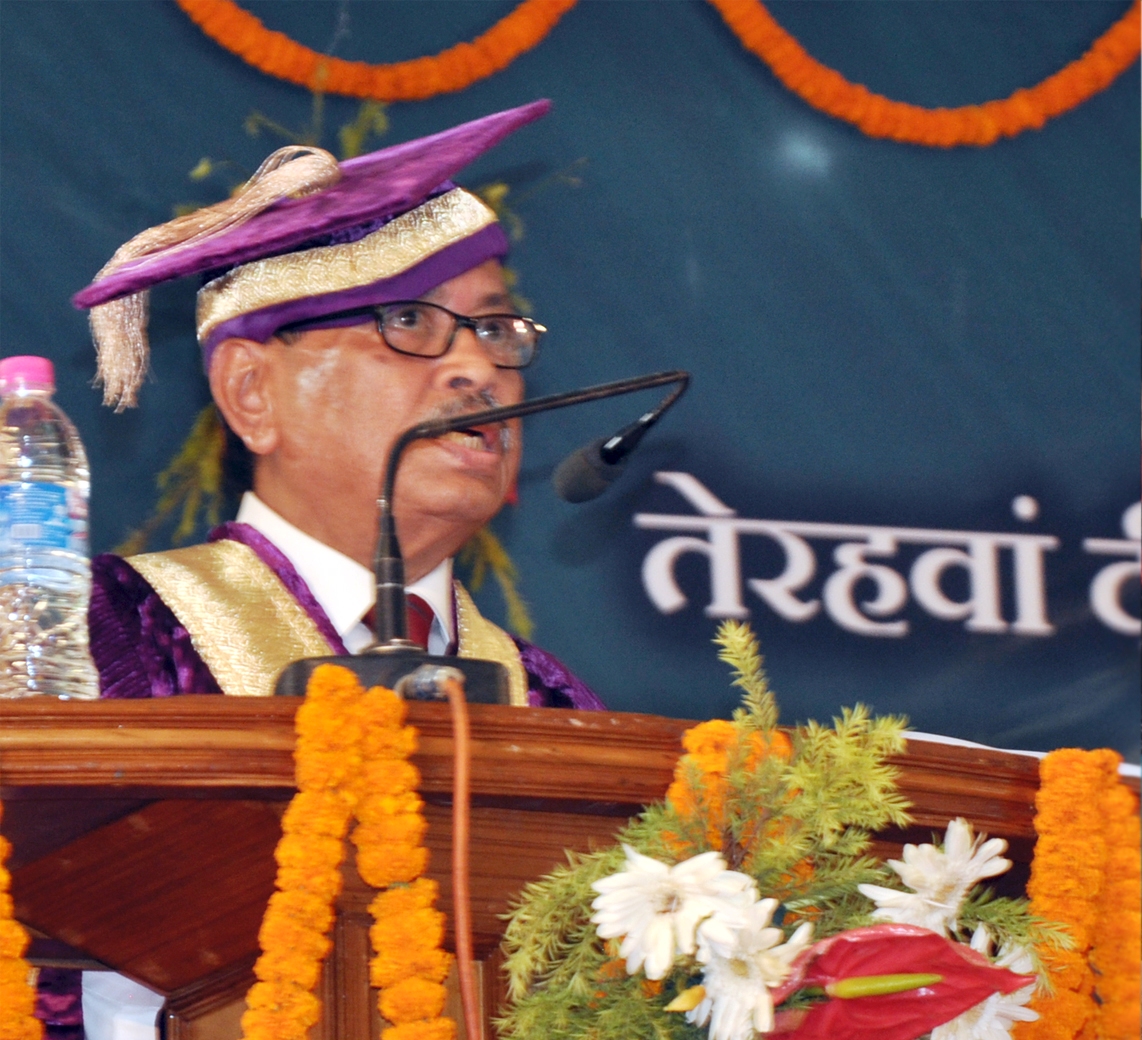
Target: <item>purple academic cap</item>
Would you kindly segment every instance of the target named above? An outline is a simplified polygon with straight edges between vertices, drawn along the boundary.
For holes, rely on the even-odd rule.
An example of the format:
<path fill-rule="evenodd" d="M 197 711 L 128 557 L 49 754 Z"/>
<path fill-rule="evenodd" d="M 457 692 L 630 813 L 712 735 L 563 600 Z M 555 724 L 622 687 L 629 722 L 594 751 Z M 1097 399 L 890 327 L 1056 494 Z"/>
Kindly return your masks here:
<path fill-rule="evenodd" d="M 400 298 L 413 298 L 490 258 L 505 256 L 508 242 L 489 207 L 448 183 L 457 172 L 514 131 L 547 113 L 551 102 L 540 100 L 337 164 L 327 152 L 301 146 L 282 149 L 270 156 L 256 175 L 231 198 L 143 232 L 122 247 L 89 286 L 72 297 L 76 308 L 89 308 L 105 401 L 121 408 L 133 404 L 148 364 L 145 295 L 153 286 L 188 275 L 209 275 L 211 280 L 199 294 L 199 336 L 207 365 L 214 345 L 229 334 L 264 340 L 286 324 Z M 360 250 L 335 249 L 336 244 L 360 242 Z M 265 265 L 275 265 L 271 278 L 263 277 Z M 318 269 L 330 273 L 323 279 L 313 277 Z M 391 222 L 391 233 L 379 232 Z"/>
<path fill-rule="evenodd" d="M 542 99 L 523 106 L 495 113 L 427 137 L 390 147 L 340 163 L 341 177 L 336 184 L 307 197 L 283 199 L 232 229 L 188 247 L 151 254 L 129 262 L 76 294 L 71 302 L 82 310 L 187 275 L 219 270 L 282 253 L 327 234 L 400 214 L 422 203 L 440 185 L 514 131 L 548 113 L 550 101 Z"/>

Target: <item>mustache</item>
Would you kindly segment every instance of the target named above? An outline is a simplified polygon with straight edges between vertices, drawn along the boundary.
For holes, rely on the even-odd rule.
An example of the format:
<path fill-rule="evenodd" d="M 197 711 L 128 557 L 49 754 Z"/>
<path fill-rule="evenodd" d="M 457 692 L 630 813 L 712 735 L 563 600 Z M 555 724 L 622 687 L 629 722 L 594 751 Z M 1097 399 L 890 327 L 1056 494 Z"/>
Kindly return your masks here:
<path fill-rule="evenodd" d="M 498 406 L 502 403 L 494 391 L 486 388 L 478 391 L 465 391 L 434 406 L 418 421 L 427 422 L 452 418 Z M 513 431 L 505 424 L 501 424 L 498 430 L 501 451 L 507 452 L 513 443 Z"/>

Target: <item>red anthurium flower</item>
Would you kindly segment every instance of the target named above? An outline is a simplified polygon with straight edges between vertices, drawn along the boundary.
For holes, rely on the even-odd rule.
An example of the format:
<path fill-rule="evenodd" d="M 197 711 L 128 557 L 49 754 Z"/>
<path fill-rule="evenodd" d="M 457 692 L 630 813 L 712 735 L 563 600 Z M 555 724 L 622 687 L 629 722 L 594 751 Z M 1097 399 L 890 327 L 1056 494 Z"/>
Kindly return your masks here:
<path fill-rule="evenodd" d="M 850 930 L 814 944 L 795 961 L 789 978 L 772 992 L 775 1004 L 804 987 L 825 987 L 845 979 L 902 974 L 929 974 L 942 976 L 940 981 L 902 992 L 829 1000 L 812 1007 L 794 1030 L 782 1033 L 784 1040 L 913 1040 L 968 1010 L 996 992 L 1009 993 L 1033 983 L 1035 978 L 1019 975 L 994 965 L 969 947 L 917 926 L 891 923 Z"/>

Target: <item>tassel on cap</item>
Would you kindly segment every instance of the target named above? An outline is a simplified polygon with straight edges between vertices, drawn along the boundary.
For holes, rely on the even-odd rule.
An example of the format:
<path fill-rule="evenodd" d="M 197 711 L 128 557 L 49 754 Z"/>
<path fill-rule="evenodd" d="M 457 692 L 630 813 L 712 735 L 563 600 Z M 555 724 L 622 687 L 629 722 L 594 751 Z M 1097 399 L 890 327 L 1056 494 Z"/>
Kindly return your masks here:
<path fill-rule="evenodd" d="M 96 277 L 95 283 L 134 262 L 160 254 L 172 255 L 239 226 L 284 198 L 300 198 L 328 188 L 341 178 L 341 170 L 333 155 L 321 149 L 296 145 L 277 150 L 264 161 L 255 174 L 230 198 L 142 232 L 120 247 Z M 104 386 L 104 403 L 114 405 L 117 411 L 136 405 L 137 393 L 148 369 L 149 351 L 147 332 L 149 291 L 143 290 L 90 308 L 90 325 L 98 356 L 96 383 Z"/>

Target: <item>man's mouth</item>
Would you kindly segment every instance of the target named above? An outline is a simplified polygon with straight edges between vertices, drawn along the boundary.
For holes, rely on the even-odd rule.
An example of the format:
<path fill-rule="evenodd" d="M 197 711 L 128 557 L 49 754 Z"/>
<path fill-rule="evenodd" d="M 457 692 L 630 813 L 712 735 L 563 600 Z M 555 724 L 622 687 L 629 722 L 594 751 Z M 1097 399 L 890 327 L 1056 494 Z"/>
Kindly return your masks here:
<path fill-rule="evenodd" d="M 507 427 L 495 427 L 469 428 L 443 434 L 440 439 L 450 441 L 468 449 L 493 453 L 497 453 L 502 449 L 506 449 L 505 436 L 508 432 Z"/>
<path fill-rule="evenodd" d="M 469 450 L 505 456 L 512 446 L 512 431 L 506 423 L 490 423 L 483 425 L 475 425 L 441 435 L 438 440 L 452 443 Z M 482 391 L 453 399 L 435 409 L 424 421 L 457 417 L 467 412 L 477 412 L 495 406 L 499 403 L 490 391 Z"/>

